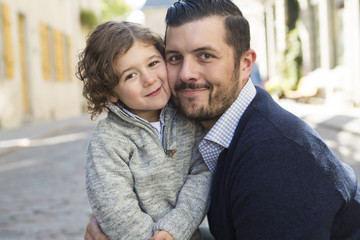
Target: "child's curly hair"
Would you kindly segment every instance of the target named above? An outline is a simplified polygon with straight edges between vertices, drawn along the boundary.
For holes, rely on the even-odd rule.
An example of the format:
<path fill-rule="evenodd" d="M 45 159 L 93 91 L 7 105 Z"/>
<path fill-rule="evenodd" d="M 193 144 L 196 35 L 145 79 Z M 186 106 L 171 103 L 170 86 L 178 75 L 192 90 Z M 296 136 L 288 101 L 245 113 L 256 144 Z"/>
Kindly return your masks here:
<path fill-rule="evenodd" d="M 114 87 L 118 85 L 119 81 L 119 74 L 115 66 L 116 57 L 120 54 L 125 54 L 133 45 L 135 41 L 140 41 L 146 44 L 153 45 L 164 57 L 164 41 L 160 36 L 149 29 L 139 24 L 123 21 L 119 22 L 115 21 L 109 21 L 97 26 L 90 34 L 86 42 L 86 47 L 79 55 L 79 61 L 76 70 L 76 76 L 84 83 L 83 90 L 83 95 L 88 104 L 88 111 L 91 115 L 91 120 L 97 117 L 103 110 L 107 110 L 107 105 L 108 97 L 112 95 Z"/>

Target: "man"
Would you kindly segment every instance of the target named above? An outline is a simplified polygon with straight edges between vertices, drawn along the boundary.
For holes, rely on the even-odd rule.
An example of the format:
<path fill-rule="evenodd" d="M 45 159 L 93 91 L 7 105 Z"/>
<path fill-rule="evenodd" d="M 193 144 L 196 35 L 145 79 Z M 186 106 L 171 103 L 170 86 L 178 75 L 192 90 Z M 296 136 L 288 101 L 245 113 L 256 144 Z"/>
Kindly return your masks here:
<path fill-rule="evenodd" d="M 172 100 L 185 115 L 199 121 L 209 132 L 198 147 L 206 163 L 214 175 L 211 203 L 208 216 L 211 233 L 217 239 L 314 239 L 360 239 L 360 194 L 356 176 L 351 168 L 340 162 L 315 131 L 301 120 L 283 109 L 263 90 L 254 86 L 248 78 L 257 55 L 250 48 L 250 36 L 248 23 L 238 8 L 230 0 L 183 0 L 176 3 L 168 9 L 166 20 L 167 25 L 166 40 L 166 55 L 169 83 L 173 94 Z M 95 224 L 89 224 L 87 235 L 94 229 Z"/>

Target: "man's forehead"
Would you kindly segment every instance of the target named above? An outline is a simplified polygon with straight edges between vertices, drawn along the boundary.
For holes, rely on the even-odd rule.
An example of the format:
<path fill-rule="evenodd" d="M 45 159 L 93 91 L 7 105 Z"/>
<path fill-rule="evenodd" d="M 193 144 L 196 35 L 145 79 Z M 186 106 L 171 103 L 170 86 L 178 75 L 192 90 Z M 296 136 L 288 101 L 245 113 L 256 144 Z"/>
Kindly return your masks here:
<path fill-rule="evenodd" d="M 168 26 L 166 33 L 166 47 L 167 49 L 180 46 L 194 48 L 199 48 L 207 46 L 209 47 L 213 46 L 214 49 L 217 44 L 221 44 L 221 42 L 225 42 L 225 32 L 223 23 L 223 19 L 220 17 L 208 17 L 186 23 L 179 26 Z"/>

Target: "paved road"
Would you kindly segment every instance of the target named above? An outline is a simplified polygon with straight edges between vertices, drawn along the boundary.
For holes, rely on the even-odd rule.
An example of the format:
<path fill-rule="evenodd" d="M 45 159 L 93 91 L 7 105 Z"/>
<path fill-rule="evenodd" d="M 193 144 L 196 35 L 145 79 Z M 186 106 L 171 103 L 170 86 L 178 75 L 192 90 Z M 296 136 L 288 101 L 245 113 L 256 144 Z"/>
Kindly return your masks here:
<path fill-rule="evenodd" d="M 95 123 L 91 122 L 88 118 L 81 118 L 80 120 L 74 121 L 68 126 L 64 123 L 58 132 L 51 131 L 51 124 L 47 125 L 48 130 L 29 139 L 23 138 L 24 132 L 28 131 L 26 135 L 30 136 L 33 132 L 40 133 L 38 129 L 25 128 L 8 132 L 0 131 L 0 150 L 6 150 L 7 146 L 13 144 L 23 147 L 10 151 L 0 153 L 0 240 L 77 240 L 83 239 L 84 229 L 91 211 L 88 204 L 84 182 L 84 176 L 85 152 L 89 134 Z M 355 117 L 345 115 L 314 117 L 319 110 L 302 109 L 297 105 L 294 110 L 299 115 L 310 122 L 344 162 L 349 163 L 357 172 L 360 177 L 360 132 L 340 131 L 337 125 L 344 127 L 354 127 Z M 16 139 L 6 139 L 10 136 L 16 136 Z"/>
<path fill-rule="evenodd" d="M 59 134 L 24 143 L 30 145 L 7 154 L 0 157 L 0 240 L 7 240 L 72 240 L 83 239 L 84 229 L 89 217 L 90 211 L 84 186 L 84 156 L 90 131 L 94 125 L 89 121 L 65 130 Z"/>

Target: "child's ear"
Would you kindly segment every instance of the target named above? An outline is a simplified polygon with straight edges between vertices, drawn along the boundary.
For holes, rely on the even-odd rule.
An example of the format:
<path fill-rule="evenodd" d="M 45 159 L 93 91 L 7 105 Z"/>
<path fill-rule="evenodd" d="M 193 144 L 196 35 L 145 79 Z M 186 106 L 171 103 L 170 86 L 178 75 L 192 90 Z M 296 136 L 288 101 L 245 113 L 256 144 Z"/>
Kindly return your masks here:
<path fill-rule="evenodd" d="M 107 97 L 109 101 L 113 103 L 117 103 L 119 99 L 116 97 L 112 95 L 110 95 Z"/>

